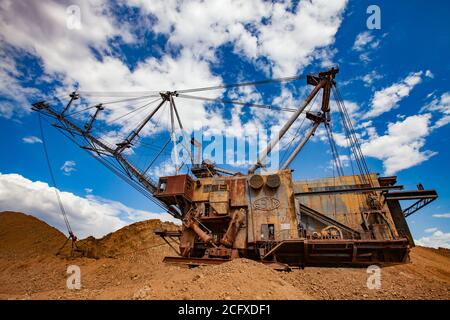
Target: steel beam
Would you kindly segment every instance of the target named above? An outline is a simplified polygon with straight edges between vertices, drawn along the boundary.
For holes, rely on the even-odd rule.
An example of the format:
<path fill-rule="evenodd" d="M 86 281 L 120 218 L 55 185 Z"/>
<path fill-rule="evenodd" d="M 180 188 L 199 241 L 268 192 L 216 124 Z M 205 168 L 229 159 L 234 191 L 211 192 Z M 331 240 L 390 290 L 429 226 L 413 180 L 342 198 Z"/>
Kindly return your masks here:
<path fill-rule="evenodd" d="M 269 144 L 259 155 L 256 164 L 249 169 L 250 174 L 254 173 L 256 170 L 262 166 L 262 163 L 268 155 L 278 143 L 295 121 L 300 115 L 316 95 L 322 87 L 324 87 L 328 80 L 324 79 L 318 83 L 308 96 L 302 105 L 290 118 L 281 129 L 279 133 L 271 140 Z"/>
<path fill-rule="evenodd" d="M 382 191 L 386 191 L 394 189 L 403 189 L 403 185 L 398 185 L 396 186 L 389 186 L 375 187 L 353 188 L 346 189 L 332 190 L 315 191 L 303 192 L 295 192 L 296 197 L 297 196 L 303 196 L 318 195 L 326 194 L 347 193 L 356 193 L 361 192 Z"/>

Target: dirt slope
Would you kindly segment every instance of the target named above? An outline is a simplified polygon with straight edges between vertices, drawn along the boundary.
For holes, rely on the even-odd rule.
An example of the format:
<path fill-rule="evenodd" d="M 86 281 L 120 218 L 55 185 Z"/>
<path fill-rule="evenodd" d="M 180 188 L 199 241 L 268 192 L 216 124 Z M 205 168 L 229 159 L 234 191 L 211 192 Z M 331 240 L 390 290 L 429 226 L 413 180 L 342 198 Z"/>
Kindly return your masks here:
<path fill-rule="evenodd" d="M 0 214 L 0 258 L 6 258 L 31 257 L 50 252 L 55 253 L 61 247 L 65 240 L 64 234 L 40 220 L 32 216 L 16 212 L 4 212 Z"/>
<path fill-rule="evenodd" d="M 0 213 L 0 299 L 406 299 L 450 299 L 450 258 L 446 249 L 440 250 L 418 247 L 412 249 L 411 255 L 412 263 L 382 269 L 382 288 L 378 290 L 369 290 L 366 285 L 368 275 L 366 269 L 348 268 L 315 268 L 297 269 L 290 272 L 277 272 L 262 264 L 244 258 L 220 265 L 190 269 L 162 264 L 162 257 L 175 254 L 161 239 L 152 233 L 155 228 L 177 228 L 174 224 L 153 220 L 136 223 L 121 229 L 100 239 L 89 238 L 80 242 L 80 246 L 96 248 L 98 259 L 82 257 L 71 259 L 56 257 L 52 253 L 60 247 L 65 239 L 62 233 L 35 218 L 19 213 Z M 67 266 L 75 264 L 81 268 L 82 290 L 70 290 L 66 288 Z"/>
<path fill-rule="evenodd" d="M 88 251 L 87 256 L 93 258 L 116 258 L 119 256 L 130 253 L 138 252 L 150 247 L 164 243 L 162 239 L 157 235 L 154 234 L 153 230 L 160 229 L 164 229 L 173 231 L 178 229 L 179 227 L 172 223 L 160 221 L 156 219 L 149 220 L 135 223 L 124 227 L 99 239 L 95 239 L 94 237 L 89 237 L 78 242 L 79 248 Z M 65 254 L 69 253 L 66 249 Z"/>

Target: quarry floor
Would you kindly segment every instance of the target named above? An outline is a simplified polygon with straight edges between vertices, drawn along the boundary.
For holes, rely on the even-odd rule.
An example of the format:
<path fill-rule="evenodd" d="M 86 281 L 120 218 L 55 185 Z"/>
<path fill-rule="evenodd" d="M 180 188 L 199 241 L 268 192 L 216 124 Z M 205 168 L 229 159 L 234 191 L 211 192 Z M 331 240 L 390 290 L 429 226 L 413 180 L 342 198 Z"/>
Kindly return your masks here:
<path fill-rule="evenodd" d="M 64 253 L 59 256 L 54 255 L 66 240 L 62 233 L 33 217 L 20 213 L 0 213 L 0 299 L 222 299 L 420 299 L 450 299 L 450 250 L 416 247 L 411 250 L 411 263 L 381 268 L 381 288 L 372 290 L 367 287 L 368 274 L 365 268 L 328 268 L 310 267 L 284 272 L 276 271 L 260 263 L 245 259 L 239 259 L 219 265 L 188 268 L 164 264 L 162 260 L 165 256 L 173 255 L 173 251 L 158 237 L 153 235 L 152 230 L 162 227 L 175 228 L 172 224 L 163 223 L 158 220 L 150 220 L 133 224 L 97 240 L 88 238 L 84 243 L 96 242 L 96 259 L 83 257 L 69 258 Z M 79 266 L 81 273 L 81 290 L 67 290 L 67 268 L 70 264 Z"/>

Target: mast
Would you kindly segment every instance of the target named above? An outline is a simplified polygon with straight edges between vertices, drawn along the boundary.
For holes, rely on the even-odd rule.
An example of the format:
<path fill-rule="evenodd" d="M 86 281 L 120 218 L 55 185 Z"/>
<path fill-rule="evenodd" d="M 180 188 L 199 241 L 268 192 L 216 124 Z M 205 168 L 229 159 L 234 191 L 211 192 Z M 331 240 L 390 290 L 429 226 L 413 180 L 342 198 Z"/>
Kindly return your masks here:
<path fill-rule="evenodd" d="M 249 170 L 249 174 L 253 173 L 258 169 L 264 166 L 263 162 L 273 149 L 276 146 L 296 120 L 322 88 L 324 89 L 322 105 L 322 111 L 329 112 L 329 100 L 331 87 L 333 84 L 333 80 L 339 71 L 338 69 L 333 68 L 328 71 L 319 73 L 319 75 L 308 75 L 307 79 L 307 83 L 314 86 L 314 88 L 307 97 L 303 103 L 280 130 L 279 134 L 274 137 L 266 148 L 260 153 L 256 162 Z M 314 133 L 314 131 L 312 131 L 308 138 Z"/>

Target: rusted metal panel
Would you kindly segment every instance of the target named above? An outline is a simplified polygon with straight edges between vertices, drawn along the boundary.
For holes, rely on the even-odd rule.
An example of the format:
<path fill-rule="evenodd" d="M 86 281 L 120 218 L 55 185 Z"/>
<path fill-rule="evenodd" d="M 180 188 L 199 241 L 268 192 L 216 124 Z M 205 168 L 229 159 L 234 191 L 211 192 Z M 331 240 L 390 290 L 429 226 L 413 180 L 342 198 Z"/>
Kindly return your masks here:
<path fill-rule="evenodd" d="M 213 191 L 215 192 L 210 192 L 209 202 L 228 202 L 229 198 L 229 196 L 228 191 Z"/>
<path fill-rule="evenodd" d="M 213 180 L 213 178 L 201 178 L 197 180 L 194 190 L 193 195 L 193 201 L 195 202 L 208 201 L 209 199 L 209 193 L 210 193 Z"/>
<path fill-rule="evenodd" d="M 408 262 L 409 258 L 408 255 L 409 249 L 407 239 L 386 241 L 384 240 L 308 240 L 303 239 L 299 240 L 291 240 L 281 241 L 268 252 L 262 259 L 270 262 L 276 256 L 277 261 L 291 265 L 295 264 L 306 265 L 329 265 L 366 266 L 374 264 L 389 265 Z"/>
<path fill-rule="evenodd" d="M 249 196 L 252 214 L 252 225 L 249 225 L 248 236 L 255 241 L 266 240 L 262 231 L 265 226 L 273 226 L 274 230 L 274 240 L 292 239 L 298 237 L 296 216 L 294 202 L 291 174 L 289 170 L 286 170 L 277 172 L 280 179 L 280 186 L 277 188 L 271 188 L 266 185 L 267 175 L 262 175 L 264 182 L 263 186 L 259 189 L 249 188 Z"/>
<path fill-rule="evenodd" d="M 236 236 L 236 238 L 233 245 L 233 248 L 242 249 L 246 249 L 247 247 L 247 229 L 246 224 L 239 229 L 239 230 Z"/>
<path fill-rule="evenodd" d="M 210 202 L 211 209 L 212 208 L 215 212 L 213 213 L 220 215 L 224 215 L 228 214 L 229 209 L 229 205 L 228 202 Z"/>
<path fill-rule="evenodd" d="M 414 240 L 411 233 L 408 225 L 404 216 L 402 209 L 398 200 L 391 200 L 386 202 L 389 208 L 394 221 L 397 232 L 399 236 L 407 238 L 409 241 L 410 246 L 415 246 Z"/>
<path fill-rule="evenodd" d="M 212 191 L 214 192 L 210 192 L 210 195 L 209 200 L 211 208 L 215 211 L 216 214 L 223 215 L 228 214 L 229 208 L 229 196 L 228 191 Z"/>
<path fill-rule="evenodd" d="M 193 180 L 189 176 L 184 174 L 185 175 L 180 175 L 164 177 L 161 177 L 159 181 L 159 190 L 156 195 L 169 195 L 167 196 L 176 195 L 185 195 L 187 198 L 192 199 L 194 189 L 194 185 Z"/>
<path fill-rule="evenodd" d="M 246 183 L 246 179 L 244 178 L 232 178 L 234 179 L 229 179 L 228 178 L 227 183 L 229 187 L 230 195 L 230 206 L 232 207 L 247 206 L 248 204 L 247 198 Z"/>
<path fill-rule="evenodd" d="M 348 193 L 318 194 L 312 195 L 300 196 L 299 201 L 303 204 L 325 214 L 338 221 L 360 232 L 363 237 L 367 237 L 367 230 L 363 229 L 364 221 L 364 213 L 370 211 L 370 207 L 368 203 L 368 194 L 375 194 L 381 206 L 379 210 L 383 215 L 388 227 L 388 232 L 383 231 L 379 228 L 376 230 L 372 230 L 372 233 L 377 233 L 377 238 L 382 238 L 380 232 L 384 233 L 384 239 L 398 238 L 398 234 L 390 211 L 387 205 L 384 203 L 381 191 L 372 191 L 374 192 L 360 193 L 362 192 Z M 351 188 L 354 186 L 365 187 L 360 176 L 345 176 L 343 177 L 331 178 L 306 181 L 295 181 L 295 188 L 296 192 L 307 192 L 317 190 L 342 190 L 342 188 Z M 374 187 L 380 187 L 377 175 L 371 173 L 370 178 Z"/>

